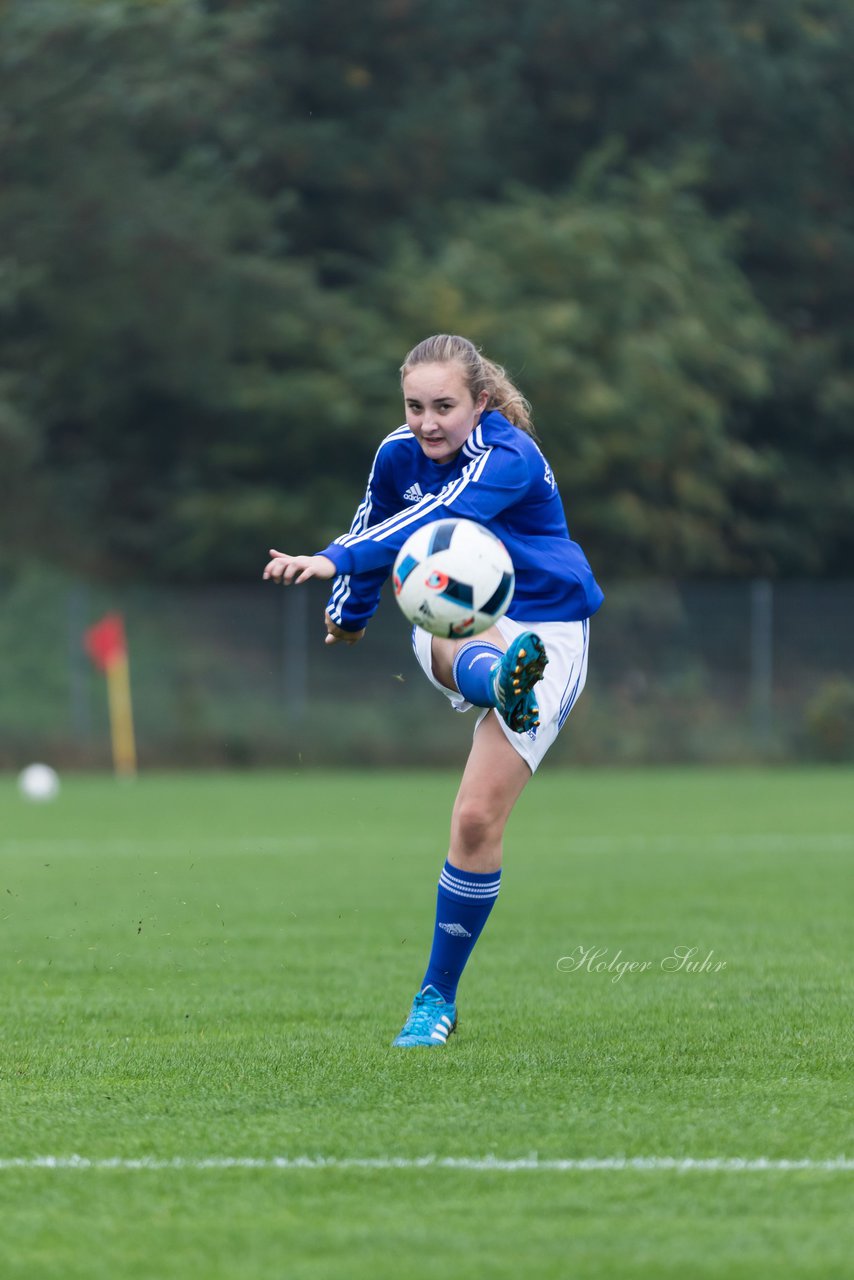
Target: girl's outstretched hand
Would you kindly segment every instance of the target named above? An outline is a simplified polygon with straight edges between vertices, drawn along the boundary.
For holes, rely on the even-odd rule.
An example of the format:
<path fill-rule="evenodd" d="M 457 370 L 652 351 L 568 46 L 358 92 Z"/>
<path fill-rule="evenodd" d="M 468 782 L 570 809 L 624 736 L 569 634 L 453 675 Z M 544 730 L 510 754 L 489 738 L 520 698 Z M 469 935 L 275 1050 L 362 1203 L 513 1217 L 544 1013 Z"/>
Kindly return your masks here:
<path fill-rule="evenodd" d="M 334 578 L 337 572 L 334 563 L 327 557 L 320 555 L 307 556 L 303 555 L 293 556 L 271 548 L 269 554 L 271 558 L 264 570 L 263 577 L 285 585 L 300 584 L 312 578 L 327 579 Z"/>

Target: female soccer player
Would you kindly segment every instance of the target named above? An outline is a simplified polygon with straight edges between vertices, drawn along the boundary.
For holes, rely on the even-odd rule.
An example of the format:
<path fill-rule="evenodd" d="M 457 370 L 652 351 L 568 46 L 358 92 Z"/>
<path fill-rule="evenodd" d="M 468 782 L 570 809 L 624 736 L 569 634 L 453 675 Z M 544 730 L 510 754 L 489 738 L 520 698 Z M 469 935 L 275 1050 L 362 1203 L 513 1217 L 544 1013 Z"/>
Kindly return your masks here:
<path fill-rule="evenodd" d="M 506 545 L 516 572 L 515 592 L 508 612 L 496 625 L 473 639 L 452 640 L 434 637 L 417 627 L 412 631 L 415 654 L 428 679 L 461 711 L 482 708 L 452 814 L 449 851 L 439 882 L 433 942 L 428 967 L 396 1046 L 442 1046 L 456 1026 L 456 991 L 461 974 L 496 899 L 500 885 L 503 831 L 516 801 L 568 716 L 586 681 L 590 617 L 604 599 L 581 548 L 571 540 L 554 477 L 533 436 L 528 403 L 499 366 L 484 358 L 469 340 L 455 335 L 434 335 L 410 351 L 401 371 L 407 422 L 381 441 L 363 498 L 350 529 L 318 554 L 294 556 L 272 549 L 263 577 L 288 585 L 316 578 L 335 579 L 326 613 L 327 645 L 360 641 L 400 547 L 418 526 L 444 518 L 468 518 L 489 527 Z"/>

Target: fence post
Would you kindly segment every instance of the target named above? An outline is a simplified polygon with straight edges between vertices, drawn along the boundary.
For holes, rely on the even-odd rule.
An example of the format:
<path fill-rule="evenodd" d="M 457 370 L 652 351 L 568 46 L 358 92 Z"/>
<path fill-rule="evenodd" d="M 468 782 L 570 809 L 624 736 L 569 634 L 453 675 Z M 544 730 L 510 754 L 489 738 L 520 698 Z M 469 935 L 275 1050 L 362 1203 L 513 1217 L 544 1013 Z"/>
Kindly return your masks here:
<path fill-rule="evenodd" d="M 75 743 L 87 743 L 91 736 L 91 709 L 88 694 L 88 664 L 83 647 L 83 633 L 89 621 L 89 592 L 85 585 L 78 583 L 70 586 L 67 596 L 68 658 L 70 715 L 72 735 Z"/>
<path fill-rule="evenodd" d="M 280 588 L 283 601 L 282 612 L 283 627 L 282 662 L 282 695 L 288 721 L 294 725 L 301 723 L 305 716 L 308 697 L 308 591 L 304 588 Z"/>
<path fill-rule="evenodd" d="M 765 578 L 751 581 L 750 603 L 750 693 L 752 725 L 755 742 L 762 749 L 767 749 L 771 744 L 773 729 L 773 584 Z"/>

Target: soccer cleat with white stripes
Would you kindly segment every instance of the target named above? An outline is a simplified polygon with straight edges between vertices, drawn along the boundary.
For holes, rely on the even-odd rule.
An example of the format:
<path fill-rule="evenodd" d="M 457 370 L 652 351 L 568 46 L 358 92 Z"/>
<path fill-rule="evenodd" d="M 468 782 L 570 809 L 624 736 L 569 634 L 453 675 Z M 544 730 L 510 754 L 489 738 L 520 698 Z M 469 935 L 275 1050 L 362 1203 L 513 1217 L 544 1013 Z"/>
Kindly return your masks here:
<path fill-rule="evenodd" d="M 433 986 L 429 985 L 415 996 L 409 1016 L 402 1030 L 392 1043 L 396 1047 L 411 1047 L 415 1046 L 436 1047 L 444 1044 L 457 1025 L 456 1004 L 446 1002 L 443 996 Z"/>
<path fill-rule="evenodd" d="M 494 668 L 493 687 L 496 710 L 511 730 L 517 733 L 524 733 L 539 726 L 539 710 L 533 690 L 535 684 L 542 679 L 548 659 L 543 641 L 534 632 L 524 632 L 513 640 L 501 660 Z"/>

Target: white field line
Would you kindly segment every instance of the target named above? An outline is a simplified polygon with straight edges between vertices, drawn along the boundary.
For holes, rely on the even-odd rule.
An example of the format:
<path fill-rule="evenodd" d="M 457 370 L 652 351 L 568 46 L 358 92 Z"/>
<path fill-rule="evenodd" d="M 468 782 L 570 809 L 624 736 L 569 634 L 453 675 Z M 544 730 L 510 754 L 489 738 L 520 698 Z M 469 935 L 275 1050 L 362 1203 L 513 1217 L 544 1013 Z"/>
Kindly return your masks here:
<path fill-rule="evenodd" d="M 705 836 L 645 835 L 606 836 L 580 836 L 567 839 L 566 853 L 588 856 L 618 854 L 670 853 L 691 855 L 745 853 L 765 855 L 854 853 L 854 833 L 838 832 L 780 832 L 726 833 Z M 79 839 L 62 836 L 27 839 L 0 839 L 0 856 L 138 856 L 142 847 L 147 855 L 194 856 L 203 850 L 205 856 L 225 856 L 236 854 L 275 856 L 286 854 L 310 855 L 322 847 L 320 836 L 293 837 L 267 834 L 252 838 L 208 839 L 198 846 L 185 840 L 180 842 L 168 838 L 143 840 L 104 838 Z"/>
<path fill-rule="evenodd" d="M 458 1170 L 474 1172 L 634 1172 L 787 1173 L 791 1172 L 854 1173 L 854 1158 L 813 1159 L 638 1157 L 540 1158 L 535 1155 L 513 1159 L 495 1157 L 352 1157 L 218 1157 L 198 1158 L 118 1157 L 94 1158 L 72 1155 L 0 1158 L 0 1171 L 154 1171 L 201 1172 L 226 1170 L 292 1171 L 405 1170 Z"/>
<path fill-rule="evenodd" d="M 690 836 L 592 836 L 567 838 L 566 853 L 581 858 L 600 858 L 613 854 L 642 856 L 648 854 L 699 856 L 739 854 L 768 855 L 780 854 L 817 855 L 854 854 L 854 834 L 835 832 L 805 832 L 801 835 L 785 832 L 767 832 L 750 835 Z M 141 850 L 148 856 L 223 858 L 236 854 L 260 856 L 304 856 L 320 850 L 323 842 L 319 836 L 261 836 L 254 838 L 239 837 L 234 840 L 206 840 L 197 846 L 188 841 L 158 840 L 79 840 L 73 837 L 58 836 L 36 840 L 0 840 L 0 858 L 23 856 L 27 858 L 66 858 L 137 857 Z"/>

